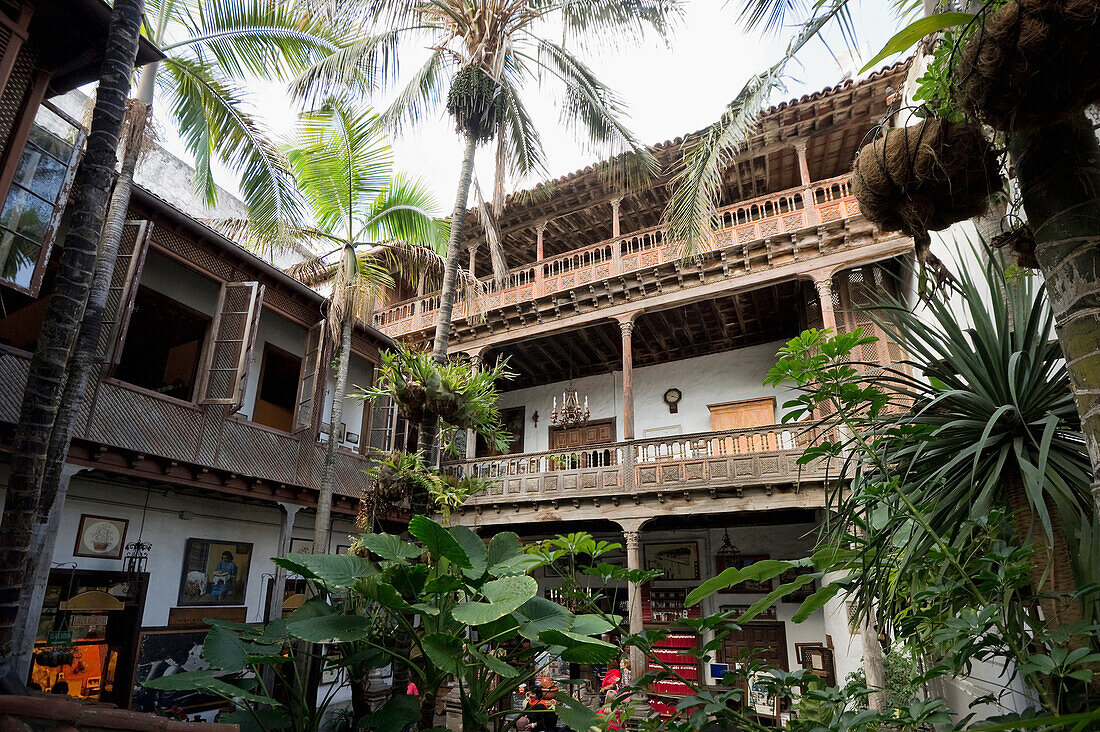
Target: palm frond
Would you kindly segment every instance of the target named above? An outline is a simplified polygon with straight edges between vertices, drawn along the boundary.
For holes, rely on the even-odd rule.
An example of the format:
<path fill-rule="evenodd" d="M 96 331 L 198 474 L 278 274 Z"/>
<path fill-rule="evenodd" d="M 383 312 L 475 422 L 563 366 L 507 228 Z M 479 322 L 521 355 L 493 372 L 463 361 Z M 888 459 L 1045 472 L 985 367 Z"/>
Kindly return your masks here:
<path fill-rule="evenodd" d="M 663 37 L 669 35 L 683 16 L 684 4 L 678 0 L 635 0 L 629 3 L 618 0 L 564 0 L 560 5 L 563 26 L 567 35 L 585 47 L 585 42 L 596 43 L 607 49 L 609 43 L 613 49 L 621 44 L 632 45 L 642 40 L 646 33 L 653 31 Z"/>
<path fill-rule="evenodd" d="M 447 56 L 442 50 L 435 50 L 411 78 L 387 109 L 381 115 L 387 127 L 398 133 L 406 132 L 424 122 L 429 116 L 441 109 L 446 98 L 450 83 L 450 77 Z"/>
<path fill-rule="evenodd" d="M 289 90 L 292 96 L 310 105 L 315 105 L 333 95 L 351 94 L 364 96 L 389 84 L 399 73 L 399 59 L 397 47 L 401 37 L 397 30 L 389 30 L 372 35 L 356 38 L 300 70 L 290 85 Z"/>
<path fill-rule="evenodd" d="M 210 204 L 216 203 L 217 194 L 210 166 L 211 158 L 216 157 L 240 174 L 239 189 L 248 209 L 254 242 L 273 247 L 284 246 L 302 220 L 303 206 L 285 157 L 271 141 L 251 112 L 243 90 L 218 75 L 215 68 L 202 62 L 178 57 L 168 57 L 164 63 L 171 80 L 173 116 L 186 146 L 196 159 L 196 185 Z"/>
<path fill-rule="evenodd" d="M 544 176 L 547 170 L 545 153 L 540 135 L 519 93 L 517 81 L 509 74 L 505 74 L 501 81 L 503 113 L 504 119 L 500 126 L 499 134 L 510 165 L 510 170 L 519 178 L 530 176 Z"/>
<path fill-rule="evenodd" d="M 338 263 L 330 262 L 323 256 L 312 256 L 291 266 L 284 270 L 288 275 L 310 287 L 317 287 L 332 280 L 336 276 Z"/>
<path fill-rule="evenodd" d="M 362 229 L 358 235 L 360 239 L 368 237 L 387 240 L 396 240 L 425 249 L 434 253 L 445 249 L 449 234 L 449 227 L 446 221 L 437 215 L 438 203 L 427 185 L 423 180 L 398 173 L 394 175 L 388 187 L 377 196 L 366 213 Z"/>
<path fill-rule="evenodd" d="M 486 204 L 479 184 L 475 176 L 473 183 L 476 205 L 475 209 L 478 215 L 482 228 L 485 233 L 490 252 L 494 278 L 498 286 L 504 288 L 509 276 L 509 269 L 502 248 L 502 238 L 500 228 L 495 215 Z"/>

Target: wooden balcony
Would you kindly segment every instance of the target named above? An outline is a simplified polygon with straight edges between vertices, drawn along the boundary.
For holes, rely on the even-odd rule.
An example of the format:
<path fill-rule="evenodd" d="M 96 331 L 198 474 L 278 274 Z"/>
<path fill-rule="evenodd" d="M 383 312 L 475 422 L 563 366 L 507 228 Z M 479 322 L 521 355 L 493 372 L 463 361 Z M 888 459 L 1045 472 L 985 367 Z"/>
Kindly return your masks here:
<path fill-rule="evenodd" d="M 739 495 L 748 487 L 760 487 L 770 495 L 769 489 L 796 490 L 801 481 L 821 482 L 826 476 L 826 465 L 820 460 L 799 467 L 797 460 L 817 436 L 796 424 L 712 432 L 708 432 L 614 443 L 581 450 L 566 450 L 510 455 L 450 463 L 445 469 L 459 476 L 472 475 L 494 482 L 490 489 L 469 498 L 463 508 L 544 503 L 558 507 L 559 503 L 614 502 L 676 496 L 693 493 Z"/>
<path fill-rule="evenodd" d="M 799 188 L 739 202 L 718 210 L 719 227 L 710 253 L 721 258 L 725 273 L 735 275 L 785 264 L 796 258 L 809 260 L 826 252 L 820 238 L 817 248 L 799 248 L 798 234 L 860 214 L 858 206 L 850 191 L 850 174 Z M 472 303 L 455 302 L 453 319 L 456 323 L 505 308 L 515 308 L 538 299 L 590 287 L 601 281 L 639 276 L 646 270 L 683 263 L 679 244 L 668 240 L 665 226 L 636 231 L 511 270 L 508 288 L 498 288 L 492 277 L 482 279 L 484 293 Z M 433 328 L 439 304 L 438 294 L 408 300 L 377 311 L 374 325 L 391 337 L 407 336 Z"/>
<path fill-rule="evenodd" d="M 225 413 L 222 407 L 205 407 L 162 395 L 112 379 L 104 379 L 91 388 L 74 435 L 74 443 L 87 443 L 88 467 L 116 468 L 127 474 L 160 473 L 162 478 L 236 492 L 246 492 L 258 498 L 312 501 L 301 489 L 319 489 L 325 446 L 305 438 L 306 433 L 297 435 L 275 430 Z M 30 359 L 25 353 L 0 348 L 0 422 L 16 423 Z M 371 462 L 364 456 L 342 449 L 338 452 L 336 493 L 345 510 L 354 510 L 366 482 L 363 472 Z"/>

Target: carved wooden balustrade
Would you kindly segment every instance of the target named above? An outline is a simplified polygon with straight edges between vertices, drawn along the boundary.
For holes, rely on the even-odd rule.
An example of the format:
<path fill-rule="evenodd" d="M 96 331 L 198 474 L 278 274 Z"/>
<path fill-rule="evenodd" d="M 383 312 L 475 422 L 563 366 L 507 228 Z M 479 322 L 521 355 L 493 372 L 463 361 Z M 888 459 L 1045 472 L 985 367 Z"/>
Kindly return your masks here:
<path fill-rule="evenodd" d="M 580 449 L 509 455 L 448 463 L 443 469 L 459 476 L 473 475 L 493 482 L 493 487 L 466 500 L 466 507 L 503 503 L 565 501 L 583 498 L 606 498 L 700 490 L 712 492 L 754 486 L 795 483 L 804 479 L 820 481 L 825 477 L 825 462 L 815 461 L 799 467 L 797 460 L 818 435 L 801 424 L 792 424 L 634 440 Z"/>
<path fill-rule="evenodd" d="M 162 395 L 112 379 L 96 383 L 84 404 L 75 437 L 99 444 L 198 466 L 206 466 L 244 477 L 259 479 L 274 484 L 319 489 L 325 445 L 233 416 L 227 416 L 221 407 L 204 407 Z M 18 417 L 29 361 L 27 354 L 0 348 L 0 422 L 15 423 Z M 367 480 L 361 472 L 369 467 L 370 459 L 342 449 L 337 456 L 337 493 L 358 499 Z"/>
<path fill-rule="evenodd" d="M 453 319 L 457 321 L 482 313 L 570 290 L 579 286 L 681 260 L 681 251 L 677 243 L 666 241 L 666 227 L 656 226 L 543 259 L 512 270 L 507 288 L 499 288 L 492 277 L 483 279 L 484 294 L 471 303 L 456 300 Z M 712 250 L 747 263 L 746 270 L 780 264 L 787 258 L 775 256 L 768 238 L 789 234 L 856 215 L 860 211 L 850 189 L 850 174 L 814 183 L 809 188 L 799 188 L 743 201 L 718 209 L 719 224 Z M 439 304 L 439 295 L 434 294 L 399 303 L 380 310 L 374 315 L 376 327 L 393 338 L 433 327 Z"/>

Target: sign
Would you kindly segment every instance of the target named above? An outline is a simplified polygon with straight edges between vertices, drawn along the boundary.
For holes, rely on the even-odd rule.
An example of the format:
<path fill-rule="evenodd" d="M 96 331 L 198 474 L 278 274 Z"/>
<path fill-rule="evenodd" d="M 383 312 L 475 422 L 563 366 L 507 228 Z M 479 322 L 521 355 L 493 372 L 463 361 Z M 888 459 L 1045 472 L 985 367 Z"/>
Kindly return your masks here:
<path fill-rule="evenodd" d="M 49 631 L 47 639 L 47 645 L 53 646 L 56 645 L 72 645 L 73 633 L 71 630 L 57 630 L 55 631 Z"/>
<path fill-rule="evenodd" d="M 107 616 L 102 614 L 81 614 L 72 616 L 70 622 L 73 626 L 84 627 L 103 626 L 107 626 Z"/>
<path fill-rule="evenodd" d="M 168 626 L 176 627 L 183 626 L 205 626 L 205 618 L 234 622 L 247 622 L 247 606 L 235 606 L 233 607 L 172 607 L 169 611 Z"/>

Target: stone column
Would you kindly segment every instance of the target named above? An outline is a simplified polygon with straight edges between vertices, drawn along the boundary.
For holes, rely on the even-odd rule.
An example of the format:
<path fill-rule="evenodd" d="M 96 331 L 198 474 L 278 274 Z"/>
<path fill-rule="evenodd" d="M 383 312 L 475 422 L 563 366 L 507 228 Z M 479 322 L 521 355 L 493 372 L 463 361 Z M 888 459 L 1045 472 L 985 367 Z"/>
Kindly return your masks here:
<path fill-rule="evenodd" d="M 45 521 L 38 519 L 31 525 L 31 536 L 28 548 L 28 564 L 25 580 L 33 585 L 28 606 L 19 606 L 14 624 L 12 646 L 13 656 L 13 668 L 23 681 L 30 673 L 34 642 L 40 620 L 61 518 L 71 479 L 78 473 L 90 469 L 66 463 L 62 466 L 56 495 L 51 509 Z"/>
<path fill-rule="evenodd" d="M 284 556 L 289 553 L 294 524 L 297 513 L 302 507 L 298 504 L 280 502 L 279 504 L 282 514 L 279 536 L 279 557 Z M 272 595 L 266 619 L 267 623 L 282 617 L 283 599 L 288 571 L 281 567 L 276 566 L 273 584 Z"/>
<path fill-rule="evenodd" d="M 618 318 L 622 337 L 623 395 L 623 439 L 627 441 L 635 439 L 635 427 L 633 389 L 632 354 L 632 335 L 636 313 Z"/>
<path fill-rule="evenodd" d="M 476 458 L 476 432 L 472 429 L 466 430 L 466 459 L 471 460 Z M 476 371 L 480 370 L 482 362 L 483 349 L 479 349 L 468 352 L 472 368 Z"/>
<path fill-rule="evenodd" d="M 813 281 L 818 294 L 822 318 L 823 328 L 830 329 L 834 334 L 838 331 L 833 306 L 833 287 L 831 274 L 823 274 L 821 275 L 815 275 Z"/>
<path fill-rule="evenodd" d="M 618 522 L 623 529 L 627 565 L 627 569 L 632 571 L 643 569 L 640 539 L 640 529 L 647 519 L 625 519 Z M 628 610 L 629 630 L 631 634 L 637 634 L 642 632 L 644 623 L 641 601 L 641 586 L 630 582 L 628 592 Z M 632 647 L 630 651 L 630 662 L 632 678 L 637 678 L 645 672 L 646 659 L 640 648 Z"/>

